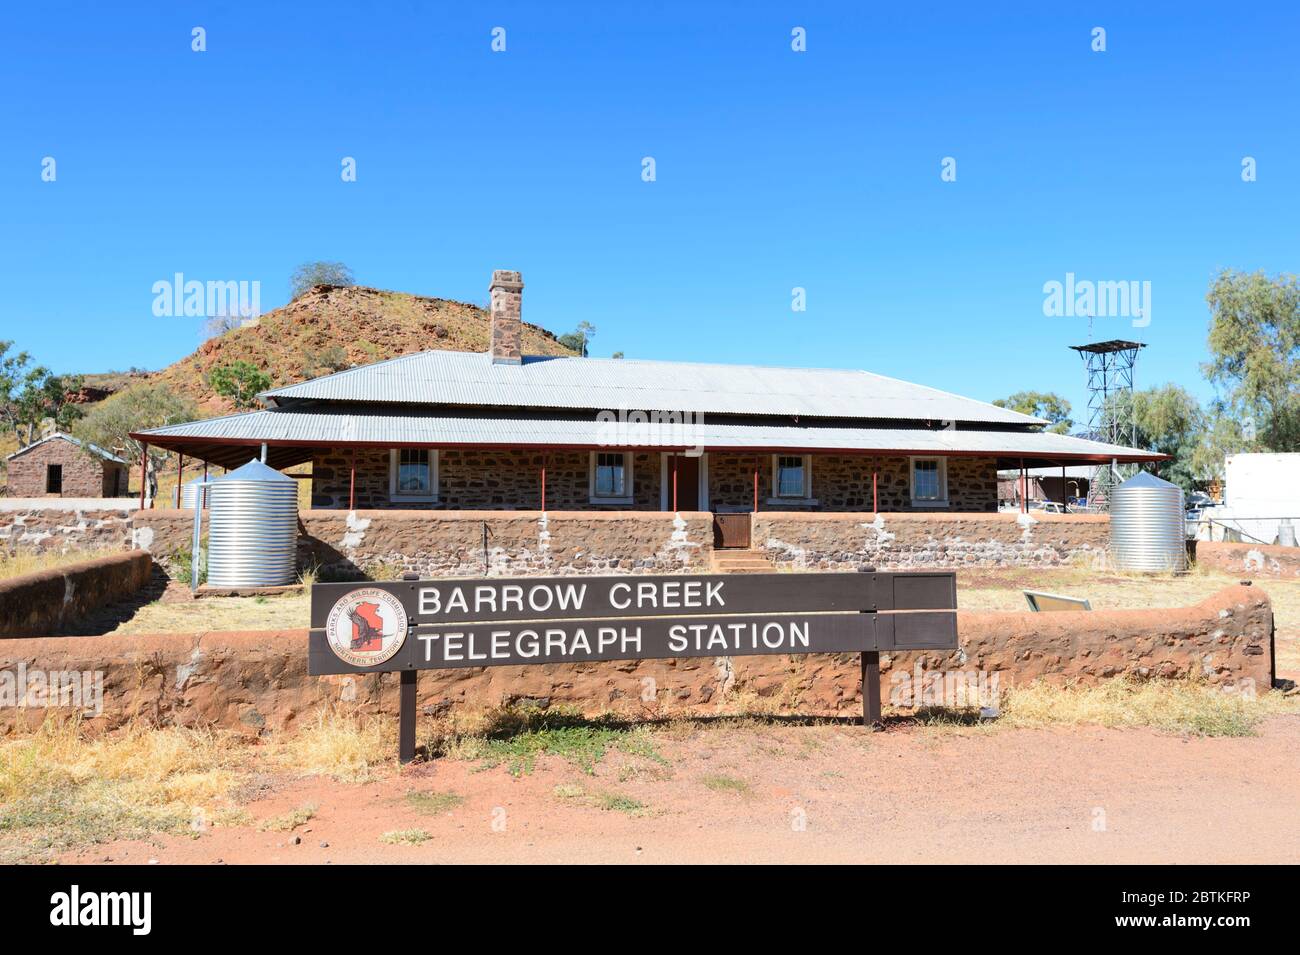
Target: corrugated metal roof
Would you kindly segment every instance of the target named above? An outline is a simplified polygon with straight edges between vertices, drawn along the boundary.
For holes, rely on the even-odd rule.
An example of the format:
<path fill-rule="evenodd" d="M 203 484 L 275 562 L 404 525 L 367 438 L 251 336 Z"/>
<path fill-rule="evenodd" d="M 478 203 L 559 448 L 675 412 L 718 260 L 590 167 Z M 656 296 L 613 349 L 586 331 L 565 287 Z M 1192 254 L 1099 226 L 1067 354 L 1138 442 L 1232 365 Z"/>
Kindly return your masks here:
<path fill-rule="evenodd" d="M 660 361 L 534 356 L 519 365 L 493 364 L 486 353 L 428 351 L 368 365 L 263 393 L 263 398 L 275 403 L 294 399 L 570 409 L 634 409 L 710 413 L 1033 424 L 1045 423 L 1027 415 L 920 385 L 857 370 L 809 369 Z"/>
<path fill-rule="evenodd" d="M 6 460 L 10 460 L 28 452 L 45 443 L 52 440 L 66 440 L 77 446 L 88 450 L 92 453 L 108 461 L 121 464 L 127 464 L 123 459 L 94 444 L 86 443 L 68 434 L 61 432 L 55 432 L 6 456 Z"/>
<path fill-rule="evenodd" d="M 690 425 L 648 422 L 603 422 L 592 418 L 469 417 L 428 414 L 387 414 L 380 410 L 340 413 L 324 410 L 262 410 L 142 432 L 142 436 L 219 443 L 227 441 L 337 445 L 357 444 L 394 445 L 410 444 L 451 445 L 676 448 L 700 446 L 711 449 L 886 451 L 1044 457 L 1137 460 L 1160 459 L 1159 454 L 1047 432 L 936 430 L 749 424 L 709 420 Z"/>

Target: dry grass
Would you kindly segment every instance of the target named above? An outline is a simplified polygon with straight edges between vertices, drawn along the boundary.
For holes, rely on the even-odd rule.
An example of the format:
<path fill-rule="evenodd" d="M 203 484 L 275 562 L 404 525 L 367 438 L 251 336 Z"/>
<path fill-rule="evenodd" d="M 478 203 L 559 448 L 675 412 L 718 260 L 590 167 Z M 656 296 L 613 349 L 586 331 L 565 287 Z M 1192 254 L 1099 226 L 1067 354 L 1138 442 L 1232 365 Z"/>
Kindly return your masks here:
<path fill-rule="evenodd" d="M 7 579 L 43 570 L 65 566 L 121 552 L 118 548 L 99 548 L 97 549 L 75 549 L 62 552 L 45 552 L 33 553 L 21 551 L 12 553 L 0 551 L 0 579 Z"/>
<path fill-rule="evenodd" d="M 325 775 L 344 782 L 358 782 L 370 780 L 392 768 L 396 749 L 396 720 L 382 717 L 368 718 L 331 709 L 320 710 L 296 732 L 280 738 L 269 746 L 268 761 L 280 769 L 299 775 Z"/>
<path fill-rule="evenodd" d="M 1041 682 L 1022 687 L 1008 688 L 1000 695 L 1000 714 L 995 720 L 978 722 L 976 709 L 927 709 L 917 715 L 929 727 L 943 729 L 978 727 L 981 731 L 1058 726 L 1102 726 L 1114 728 L 1143 727 L 1181 735 L 1241 737 L 1254 735 L 1262 721 L 1274 715 L 1300 714 L 1300 698 L 1272 691 L 1249 695 L 1225 691 L 1194 680 L 1158 680 L 1142 681 L 1117 677 L 1093 686 L 1057 686 Z"/>
<path fill-rule="evenodd" d="M 230 734 L 177 728 L 155 729 L 132 727 L 104 739 L 85 739 L 78 721 L 49 719 L 33 734 L 0 742 L 0 861 L 40 861 L 67 847 L 164 832 L 197 831 L 232 807 L 232 793 L 241 780 L 246 750 Z"/>
<path fill-rule="evenodd" d="M 305 590 L 299 593 L 252 597 L 207 597 L 189 601 L 157 601 L 141 607 L 130 619 L 111 632 L 125 634 L 302 628 L 310 624 L 310 592 Z"/>
<path fill-rule="evenodd" d="M 304 825 L 309 821 L 314 818 L 318 807 L 314 804 L 307 804 L 266 819 L 259 824 L 259 828 L 263 831 L 290 831 Z"/>
<path fill-rule="evenodd" d="M 1000 721 L 1010 727 L 1033 727 L 1053 725 L 1099 725 L 1109 727 L 1148 727 L 1167 732 L 1207 736 L 1250 736 L 1265 717 L 1285 713 L 1300 713 L 1300 700 L 1269 691 L 1254 697 L 1226 692 L 1191 681 L 1155 681 L 1139 682 L 1115 678 L 1091 687 L 1054 687 L 1043 683 L 1009 692 Z"/>

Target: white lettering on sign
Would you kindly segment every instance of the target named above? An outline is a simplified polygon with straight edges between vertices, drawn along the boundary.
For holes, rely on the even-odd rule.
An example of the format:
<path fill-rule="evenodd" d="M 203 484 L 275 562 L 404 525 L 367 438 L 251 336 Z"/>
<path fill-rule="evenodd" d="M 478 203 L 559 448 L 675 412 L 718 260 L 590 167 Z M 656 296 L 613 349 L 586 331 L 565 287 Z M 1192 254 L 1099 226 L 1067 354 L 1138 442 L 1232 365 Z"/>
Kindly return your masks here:
<path fill-rule="evenodd" d="M 586 622 L 569 624 L 454 630 L 417 634 L 424 647 L 423 663 L 483 665 L 523 660 L 542 662 L 560 661 L 606 655 L 637 657 L 644 651 L 642 626 L 604 625 Z M 667 629 L 667 652 L 687 656 L 700 656 L 778 652 L 810 652 L 810 621 L 746 620 L 741 619 L 674 622 Z"/>
<path fill-rule="evenodd" d="M 459 662 L 562 658 L 614 652 L 622 654 L 640 654 L 642 647 L 641 627 L 606 626 L 569 628 L 557 626 L 548 628 L 500 629 L 481 634 L 476 631 L 452 631 L 417 635 L 424 645 L 424 661 Z M 441 654 L 434 649 L 441 643 Z"/>
<path fill-rule="evenodd" d="M 610 586 L 609 603 L 615 609 L 700 609 L 717 606 L 723 608 L 726 604 L 722 595 L 723 581 L 711 581 L 688 580 L 678 581 L 619 582 Z"/>
<path fill-rule="evenodd" d="M 684 653 L 723 654 L 765 648 L 771 650 L 809 648 L 809 623 L 792 622 L 788 625 L 774 621 L 759 623 L 742 621 L 738 622 L 710 622 L 672 625 L 669 629 L 668 647 L 675 652 Z"/>
<path fill-rule="evenodd" d="M 579 611 L 586 601 L 587 584 L 547 584 L 527 587 L 515 584 L 499 587 L 491 585 L 454 586 L 445 588 L 425 587 L 419 590 L 418 607 L 420 616 L 454 613 L 467 614 L 473 613 L 520 612 L 532 611 L 544 613 L 554 609 Z"/>
<path fill-rule="evenodd" d="M 580 612 L 588 603 L 589 587 L 587 583 L 552 583 L 531 585 L 511 584 L 471 584 L 421 587 L 418 592 L 418 615 L 422 617 L 456 614 L 466 617 L 483 614 Z M 723 591 L 725 580 L 670 580 L 620 581 L 608 585 L 607 604 L 615 610 L 697 610 L 726 607 Z"/>

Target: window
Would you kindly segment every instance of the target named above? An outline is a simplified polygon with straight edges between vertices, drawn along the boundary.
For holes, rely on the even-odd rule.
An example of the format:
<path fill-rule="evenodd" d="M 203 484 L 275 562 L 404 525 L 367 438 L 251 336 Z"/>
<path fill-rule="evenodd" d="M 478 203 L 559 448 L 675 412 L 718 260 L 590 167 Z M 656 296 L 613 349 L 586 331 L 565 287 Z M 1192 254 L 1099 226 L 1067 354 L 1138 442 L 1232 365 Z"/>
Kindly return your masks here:
<path fill-rule="evenodd" d="M 49 464 L 46 469 L 46 493 L 53 494 L 61 494 L 63 486 L 62 475 L 62 465 L 58 464 Z"/>
<path fill-rule="evenodd" d="M 942 458 L 912 458 L 912 503 L 946 504 L 947 500 L 946 460 Z"/>
<path fill-rule="evenodd" d="M 607 503 L 631 503 L 632 477 L 630 455 L 625 452 L 593 452 L 591 462 L 590 493 L 592 500 Z"/>
<path fill-rule="evenodd" d="M 391 451 L 390 468 L 390 498 L 394 500 L 421 502 L 436 502 L 438 498 L 438 465 L 437 452 L 429 449 L 405 448 Z"/>
<path fill-rule="evenodd" d="M 797 499 L 806 500 L 810 498 L 810 460 L 808 455 L 775 455 L 773 459 L 773 469 L 772 482 L 776 499 Z"/>
<path fill-rule="evenodd" d="M 800 456 L 779 456 L 777 463 L 777 497 L 806 497 L 804 459 Z"/>

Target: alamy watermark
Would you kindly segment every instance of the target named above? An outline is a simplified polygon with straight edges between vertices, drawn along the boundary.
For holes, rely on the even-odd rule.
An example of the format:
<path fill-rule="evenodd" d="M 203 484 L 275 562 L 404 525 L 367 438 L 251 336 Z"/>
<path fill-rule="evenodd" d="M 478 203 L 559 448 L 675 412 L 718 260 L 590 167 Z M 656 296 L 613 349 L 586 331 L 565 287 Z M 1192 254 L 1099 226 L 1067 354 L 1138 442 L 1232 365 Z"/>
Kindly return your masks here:
<path fill-rule="evenodd" d="M 15 669 L 0 670 L 0 707 L 37 708 L 68 708 L 98 716 L 103 712 L 104 671 L 92 671 L 28 669 L 25 662 L 20 661 Z"/>
<path fill-rule="evenodd" d="M 597 443 L 604 447 L 647 447 L 684 448 L 686 455 L 694 457 L 703 454 L 703 432 L 704 416 L 702 412 L 654 410 L 646 411 L 621 409 L 603 410 L 597 414 Z"/>
<path fill-rule="evenodd" d="M 158 317 L 191 317 L 214 318 L 224 316 L 239 316 L 245 323 L 260 317 L 260 280 L 201 281 L 187 278 L 178 271 L 171 280 L 160 280 L 152 284 L 153 300 L 153 314 Z"/>
<path fill-rule="evenodd" d="M 910 709 L 924 707 L 966 708 L 971 707 L 994 708 L 998 707 L 1002 685 L 1002 671 L 964 670 L 925 670 L 919 660 L 912 671 L 902 670 L 893 671 L 890 675 L 889 701 L 893 706 Z"/>
<path fill-rule="evenodd" d="M 1076 279 L 1075 272 L 1066 272 L 1065 281 L 1049 280 L 1042 287 L 1044 298 L 1042 309 L 1045 317 L 1130 318 L 1133 327 L 1141 328 L 1150 325 L 1152 316 L 1152 283 L 1148 280 L 1093 281 Z"/>

